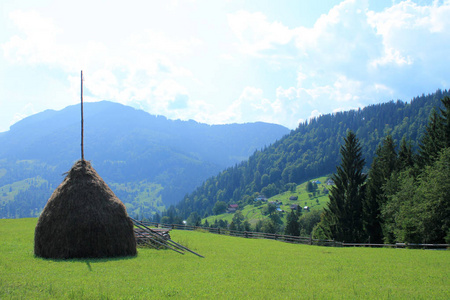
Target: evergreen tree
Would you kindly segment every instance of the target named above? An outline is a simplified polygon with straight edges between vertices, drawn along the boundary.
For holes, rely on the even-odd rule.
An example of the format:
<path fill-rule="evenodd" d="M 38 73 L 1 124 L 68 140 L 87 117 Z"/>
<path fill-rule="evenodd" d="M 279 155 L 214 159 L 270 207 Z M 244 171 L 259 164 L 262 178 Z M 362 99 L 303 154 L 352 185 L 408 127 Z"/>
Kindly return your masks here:
<path fill-rule="evenodd" d="M 442 99 L 441 100 L 442 103 L 444 108 L 442 109 L 443 108 L 440 109 L 441 117 L 441 122 L 443 137 L 443 147 L 447 148 L 450 147 L 450 97 L 447 96 Z"/>
<path fill-rule="evenodd" d="M 406 169 L 414 166 L 414 157 L 411 144 L 410 142 L 407 142 L 405 137 L 403 137 L 401 141 L 398 157 L 397 167 L 398 171 L 403 171 Z"/>
<path fill-rule="evenodd" d="M 441 119 L 437 111 L 433 109 L 430 116 L 429 121 L 426 127 L 426 131 L 424 137 L 423 137 L 419 146 L 419 156 L 418 163 L 421 168 L 432 163 L 434 161 L 443 145 L 443 139 Z"/>
<path fill-rule="evenodd" d="M 383 239 L 381 213 L 381 209 L 387 200 L 386 196 L 383 190 L 384 185 L 390 178 L 392 173 L 396 170 L 397 160 L 397 155 L 395 149 L 395 144 L 391 135 L 388 135 L 383 141 L 382 145 L 377 148 L 376 155 L 372 163 L 371 169 L 369 170 L 366 188 L 366 195 L 363 204 L 363 224 L 366 237 L 372 243 L 382 243 Z"/>
<path fill-rule="evenodd" d="M 339 241 L 355 242 L 359 242 L 363 240 L 362 205 L 365 195 L 365 186 L 364 184 L 366 177 L 362 172 L 365 162 L 362 156 L 361 147 L 358 140 L 353 132 L 349 131 L 345 139 L 345 144 L 340 148 L 341 160 L 341 164 L 337 168 L 337 172 L 331 176 L 335 184 L 331 189 L 329 197 L 330 201 L 324 211 L 323 218 L 321 222 L 322 229 L 329 237 Z"/>
<path fill-rule="evenodd" d="M 308 193 L 312 193 L 314 189 L 313 185 L 311 181 L 308 181 L 306 185 L 306 190 Z"/>
<path fill-rule="evenodd" d="M 161 216 L 157 213 L 156 212 L 153 216 L 152 221 L 156 223 L 159 223 L 161 220 Z"/>
<path fill-rule="evenodd" d="M 287 217 L 287 223 L 285 229 L 285 235 L 298 236 L 300 235 L 300 228 L 298 215 L 293 209 Z"/>
<path fill-rule="evenodd" d="M 450 97 L 446 96 L 441 101 L 443 108 L 439 108 L 439 113 L 433 108 L 429 121 L 427 125 L 425 134 L 421 141 L 419 153 L 419 165 L 422 167 L 429 165 L 434 162 L 442 149 L 445 148 L 450 147 Z"/>

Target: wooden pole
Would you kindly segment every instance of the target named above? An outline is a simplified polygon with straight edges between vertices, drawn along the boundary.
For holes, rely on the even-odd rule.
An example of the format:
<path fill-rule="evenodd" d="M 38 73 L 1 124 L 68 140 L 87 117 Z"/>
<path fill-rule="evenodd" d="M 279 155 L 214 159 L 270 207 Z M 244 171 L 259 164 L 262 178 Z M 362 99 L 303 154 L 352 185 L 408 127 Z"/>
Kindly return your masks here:
<path fill-rule="evenodd" d="M 83 162 L 84 160 L 84 125 L 83 106 L 83 72 L 81 69 L 81 156 Z"/>

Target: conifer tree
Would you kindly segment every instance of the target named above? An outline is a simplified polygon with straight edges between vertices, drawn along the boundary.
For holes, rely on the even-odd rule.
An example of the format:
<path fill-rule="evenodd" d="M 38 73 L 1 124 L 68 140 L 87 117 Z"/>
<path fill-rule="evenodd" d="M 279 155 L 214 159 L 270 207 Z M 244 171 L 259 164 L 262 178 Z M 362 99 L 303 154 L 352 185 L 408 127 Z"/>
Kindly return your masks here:
<path fill-rule="evenodd" d="M 294 210 L 293 209 L 287 217 L 287 223 L 285 229 L 285 234 L 288 235 L 295 236 L 299 236 L 300 234 L 300 227 L 298 214 L 294 212 Z"/>
<path fill-rule="evenodd" d="M 368 175 L 366 190 L 366 195 L 363 204 L 363 223 L 365 234 L 368 239 L 371 243 L 382 243 L 383 239 L 381 213 L 381 209 L 387 201 L 383 188 L 385 184 L 389 179 L 396 169 L 397 165 L 397 155 L 395 149 L 395 144 L 391 135 L 388 135 L 377 149 L 375 157 Z"/>
<path fill-rule="evenodd" d="M 441 100 L 443 107 L 439 109 L 439 114 L 434 108 L 431 114 L 429 122 L 426 128 L 425 134 L 419 146 L 419 163 L 420 167 L 432 164 L 438 156 L 441 150 L 450 146 L 450 97 L 446 96 Z"/>
<path fill-rule="evenodd" d="M 405 137 L 403 137 L 401 141 L 400 148 L 398 153 L 397 170 L 399 171 L 403 171 L 406 169 L 414 166 L 414 157 L 411 144 L 410 142 L 407 142 Z"/>
<path fill-rule="evenodd" d="M 331 189 L 329 197 L 330 201 L 324 211 L 320 226 L 329 237 L 339 241 L 355 242 L 359 242 L 364 239 L 362 219 L 363 209 L 363 202 L 365 195 L 365 184 L 366 175 L 362 173 L 365 162 L 363 158 L 360 143 L 353 132 L 349 131 L 345 139 L 345 144 L 340 148 L 341 160 L 341 164 L 337 168 L 337 172 L 331 176 L 335 184 Z"/>
<path fill-rule="evenodd" d="M 441 109 L 443 108 L 440 109 L 441 117 L 441 122 L 443 137 L 443 147 L 446 148 L 450 147 L 450 97 L 447 96 L 440 100 L 445 108 Z"/>
<path fill-rule="evenodd" d="M 426 131 L 424 137 L 423 137 L 419 146 L 419 157 L 418 162 L 420 167 L 423 167 L 432 163 L 437 156 L 443 144 L 442 135 L 442 130 L 441 119 L 437 111 L 433 109 L 430 115 L 429 121 L 426 127 Z"/>

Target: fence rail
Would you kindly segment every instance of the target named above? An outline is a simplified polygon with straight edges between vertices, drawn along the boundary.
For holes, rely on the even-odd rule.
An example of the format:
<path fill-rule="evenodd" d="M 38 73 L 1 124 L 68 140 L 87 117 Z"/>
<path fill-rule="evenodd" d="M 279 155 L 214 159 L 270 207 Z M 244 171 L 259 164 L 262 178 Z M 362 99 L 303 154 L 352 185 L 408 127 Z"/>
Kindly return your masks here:
<path fill-rule="evenodd" d="M 216 234 L 256 239 L 271 239 L 289 243 L 313 245 L 340 247 L 380 247 L 403 248 L 413 248 L 436 249 L 441 249 L 450 248 L 450 244 L 417 244 L 407 243 L 385 244 L 355 243 L 348 243 L 329 240 L 313 239 L 311 236 L 307 237 L 293 236 L 260 232 L 240 231 L 232 230 L 221 228 L 214 228 L 197 226 L 193 226 L 177 224 L 165 224 L 154 222 L 141 222 L 147 226 L 153 226 L 157 228 L 163 228 L 181 230 L 187 230 L 192 231 L 197 230 L 201 230 Z"/>

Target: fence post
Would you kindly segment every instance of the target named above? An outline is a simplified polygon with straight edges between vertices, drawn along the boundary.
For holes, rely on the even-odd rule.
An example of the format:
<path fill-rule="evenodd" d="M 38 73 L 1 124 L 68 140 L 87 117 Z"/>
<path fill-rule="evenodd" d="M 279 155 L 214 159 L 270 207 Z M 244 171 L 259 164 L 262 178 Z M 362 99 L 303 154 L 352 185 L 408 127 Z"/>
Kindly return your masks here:
<path fill-rule="evenodd" d="M 248 232 L 247 231 L 243 232 L 245 233 L 245 238 L 248 238 Z"/>
<path fill-rule="evenodd" d="M 218 227 L 218 233 L 220 236 L 220 227 Z"/>
<path fill-rule="evenodd" d="M 312 231 L 309 238 L 309 245 L 312 245 Z"/>

